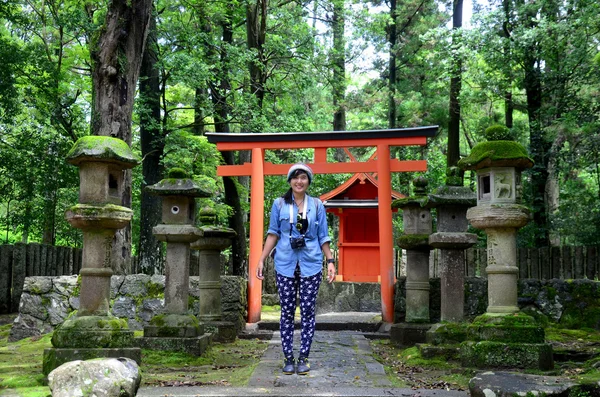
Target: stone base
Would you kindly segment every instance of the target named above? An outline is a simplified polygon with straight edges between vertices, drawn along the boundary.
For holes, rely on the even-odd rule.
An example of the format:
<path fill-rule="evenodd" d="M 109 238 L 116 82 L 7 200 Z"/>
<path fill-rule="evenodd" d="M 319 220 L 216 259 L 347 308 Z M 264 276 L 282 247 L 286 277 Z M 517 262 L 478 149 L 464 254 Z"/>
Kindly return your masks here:
<path fill-rule="evenodd" d="M 422 357 L 428 359 L 433 358 L 437 358 L 442 357 L 448 360 L 455 360 L 459 359 L 460 355 L 460 349 L 459 345 L 436 345 L 436 346 L 428 344 L 416 344 Z"/>
<path fill-rule="evenodd" d="M 141 364 L 141 348 L 53 348 L 48 348 L 44 350 L 43 361 L 43 374 L 46 376 L 54 369 L 67 362 L 78 360 L 87 360 L 97 358 L 115 358 L 124 357 L 132 359 L 139 365 Z"/>
<path fill-rule="evenodd" d="M 177 338 L 194 338 L 204 334 L 204 327 L 201 323 L 199 326 L 176 327 L 162 326 L 153 326 L 151 325 L 144 327 L 144 337 L 148 337 L 152 338 L 156 337 Z"/>
<path fill-rule="evenodd" d="M 487 341 L 475 342 L 469 341 L 461 344 L 460 356 L 462 365 L 466 367 L 489 368 L 517 368 L 547 370 L 553 369 L 553 360 L 552 345 L 544 343 L 533 344 L 523 343 L 508 343 Z"/>
<path fill-rule="evenodd" d="M 219 342 L 227 343 L 234 342 L 237 337 L 237 331 L 234 323 L 226 321 L 208 321 L 203 323 L 207 331 L 213 333 L 214 337 L 213 336 L 214 341 Z"/>
<path fill-rule="evenodd" d="M 426 340 L 428 344 L 437 345 L 458 344 L 467 340 L 467 324 L 463 323 L 439 323 L 433 325 L 426 333 Z"/>
<path fill-rule="evenodd" d="M 166 351 L 174 351 L 183 352 L 198 356 L 202 355 L 206 350 L 212 341 L 213 335 L 209 333 L 193 338 L 161 337 L 151 337 L 135 338 L 133 343 L 137 346 L 143 349 Z"/>
<path fill-rule="evenodd" d="M 406 347 L 413 346 L 418 343 L 424 343 L 426 340 L 426 332 L 431 328 L 431 324 L 419 323 L 398 323 L 392 325 L 390 329 L 390 341 L 397 346 L 404 346 Z"/>
<path fill-rule="evenodd" d="M 510 343 L 543 344 L 545 341 L 545 333 L 543 328 L 537 324 L 533 317 L 520 313 L 515 315 L 503 316 L 491 315 L 487 313 L 476 318 L 467 328 L 467 339 L 473 341 L 485 341 Z"/>
<path fill-rule="evenodd" d="M 57 348 L 76 349 L 113 349 L 126 348 L 131 346 L 134 334 L 128 327 L 127 322 L 123 319 L 118 318 L 111 315 L 103 316 L 80 316 L 72 315 L 59 326 L 55 331 L 52 337 L 52 345 Z"/>

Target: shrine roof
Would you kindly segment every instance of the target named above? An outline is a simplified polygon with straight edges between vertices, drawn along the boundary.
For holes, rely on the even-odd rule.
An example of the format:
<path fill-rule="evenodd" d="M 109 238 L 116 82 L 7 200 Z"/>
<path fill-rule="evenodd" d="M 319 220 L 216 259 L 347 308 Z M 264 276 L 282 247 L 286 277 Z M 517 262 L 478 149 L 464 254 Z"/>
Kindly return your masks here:
<path fill-rule="evenodd" d="M 378 205 L 378 201 L 376 198 L 372 199 L 348 199 L 346 198 L 340 199 L 335 198 L 341 195 L 357 183 L 363 183 L 367 182 L 378 188 L 378 181 L 372 176 L 365 173 L 356 173 L 345 182 L 334 189 L 320 196 L 326 207 L 331 208 L 376 208 Z M 405 197 L 404 195 L 393 190 L 391 193 L 393 200 Z"/>

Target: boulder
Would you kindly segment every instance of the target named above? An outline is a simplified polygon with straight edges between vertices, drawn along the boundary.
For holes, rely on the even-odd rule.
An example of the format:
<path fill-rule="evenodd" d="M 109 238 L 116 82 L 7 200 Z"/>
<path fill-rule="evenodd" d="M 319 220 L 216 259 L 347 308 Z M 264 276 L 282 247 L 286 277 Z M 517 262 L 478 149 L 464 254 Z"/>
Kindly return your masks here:
<path fill-rule="evenodd" d="M 527 374 L 496 371 L 488 371 L 476 374 L 469 382 L 469 389 L 471 397 L 494 397 L 535 396 L 562 396 L 573 395 L 569 392 L 581 386 L 567 378 L 551 376 L 531 375 Z"/>
<path fill-rule="evenodd" d="M 52 392 L 52 397 L 72 397 L 93 395 L 97 397 L 135 397 L 140 384 L 141 377 L 137 363 L 129 358 L 105 358 L 83 361 L 79 360 L 68 362 L 51 371 L 48 376 L 48 384 Z"/>

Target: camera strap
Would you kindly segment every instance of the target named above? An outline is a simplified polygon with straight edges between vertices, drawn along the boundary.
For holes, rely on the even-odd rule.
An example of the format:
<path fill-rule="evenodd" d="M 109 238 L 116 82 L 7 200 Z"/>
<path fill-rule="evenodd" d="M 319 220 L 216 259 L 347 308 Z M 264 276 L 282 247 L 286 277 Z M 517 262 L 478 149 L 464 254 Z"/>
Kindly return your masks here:
<path fill-rule="evenodd" d="M 289 205 L 289 209 L 290 229 L 290 239 L 292 235 L 292 228 L 293 228 L 295 223 L 296 223 L 295 219 L 293 216 L 293 203 Z M 307 199 L 308 195 L 305 195 L 305 197 L 303 205 L 302 220 L 307 219 L 307 204 L 308 200 Z"/>

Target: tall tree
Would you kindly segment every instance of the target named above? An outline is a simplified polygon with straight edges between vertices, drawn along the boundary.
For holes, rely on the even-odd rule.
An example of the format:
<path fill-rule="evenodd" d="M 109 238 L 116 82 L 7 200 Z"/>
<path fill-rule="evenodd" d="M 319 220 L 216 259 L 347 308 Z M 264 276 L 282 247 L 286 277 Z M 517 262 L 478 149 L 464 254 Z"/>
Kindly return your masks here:
<path fill-rule="evenodd" d="M 151 19 L 152 0 L 113 0 L 109 5 L 103 26 L 96 42 L 91 43 L 93 95 L 92 112 L 92 133 L 95 135 L 116 137 L 131 145 L 132 139 L 131 127 L 134 98 L 147 36 Z M 112 262 L 114 271 L 119 274 L 126 273 L 130 267 L 131 249 L 131 226 L 116 232 L 113 243 Z M 121 197 L 121 205 L 131 207 L 131 171 L 126 171 Z"/>
<path fill-rule="evenodd" d="M 334 131 L 346 131 L 346 110 L 345 97 L 347 84 L 346 83 L 346 60 L 345 19 L 345 13 L 344 0 L 332 0 L 332 18 L 331 22 L 333 35 L 333 44 L 331 57 L 333 73 L 332 82 L 333 108 L 334 106 L 333 127 Z"/>
<path fill-rule="evenodd" d="M 452 31 L 453 29 L 452 42 L 452 68 L 450 84 L 450 100 L 449 113 L 448 136 L 447 167 L 455 167 L 460 159 L 460 119 L 461 115 L 460 100 L 460 95 L 462 80 L 462 58 L 460 52 L 460 48 L 462 44 L 461 35 L 463 8 L 463 0 L 453 0 L 453 14 L 452 18 L 453 22 Z"/>
<path fill-rule="evenodd" d="M 152 231 L 153 227 L 160 223 L 162 215 L 162 200 L 158 196 L 149 194 L 144 187 L 158 183 L 164 175 L 161 162 L 164 153 L 165 141 L 162 129 L 160 96 L 161 92 L 158 62 L 156 28 L 156 17 L 151 15 L 148 37 L 141 65 L 139 86 L 140 90 L 139 106 L 140 130 L 140 139 L 142 159 L 142 176 L 140 210 L 140 227 L 138 255 L 139 269 L 144 274 L 163 274 L 160 265 L 162 261 L 161 242 L 157 240 Z"/>

